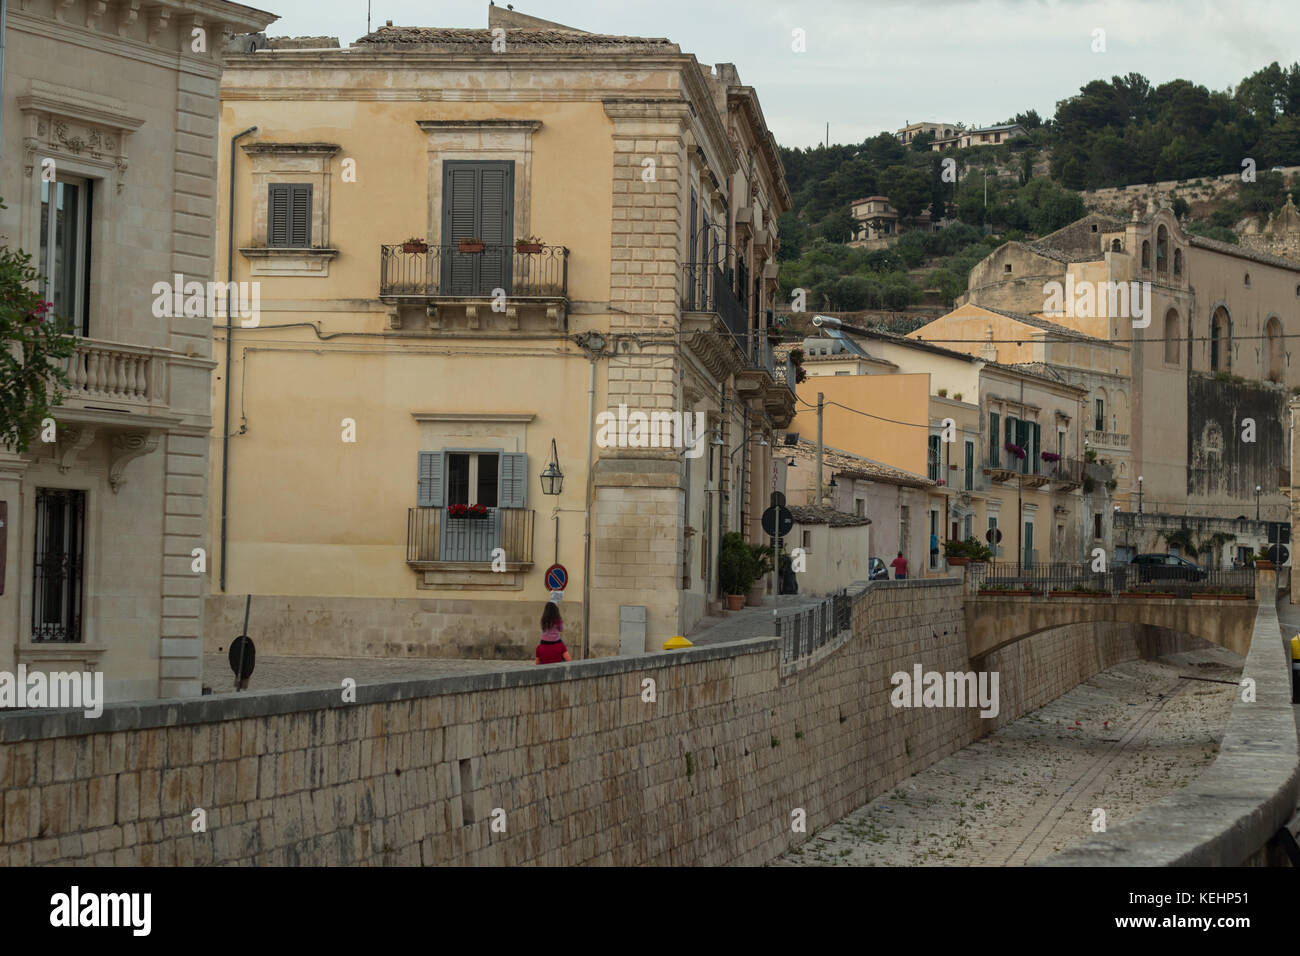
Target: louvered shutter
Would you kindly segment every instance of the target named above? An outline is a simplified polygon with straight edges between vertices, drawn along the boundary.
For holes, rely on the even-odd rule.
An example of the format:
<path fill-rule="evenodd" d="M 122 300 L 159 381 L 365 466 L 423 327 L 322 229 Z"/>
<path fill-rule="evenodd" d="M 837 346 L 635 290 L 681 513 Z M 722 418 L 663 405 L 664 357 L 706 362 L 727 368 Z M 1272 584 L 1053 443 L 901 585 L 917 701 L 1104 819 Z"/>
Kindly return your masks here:
<path fill-rule="evenodd" d="M 989 429 L 990 451 L 990 457 L 989 461 L 991 467 L 999 467 L 1000 458 L 999 453 L 1000 419 L 999 413 L 995 412 L 990 412 L 990 425 Z"/>
<path fill-rule="evenodd" d="M 1004 444 L 1014 444 L 1016 436 L 1016 420 L 1014 416 L 1007 416 L 1005 422 L 1005 433 Z M 1012 459 L 1015 457 L 1008 452 L 1010 456 L 1008 462 L 1008 466 L 1013 468 L 1018 463 Z"/>
<path fill-rule="evenodd" d="M 488 162 L 450 161 L 444 163 L 443 218 L 442 240 L 444 247 L 443 292 L 450 295 L 487 296 L 498 287 L 511 294 L 511 264 L 513 260 L 513 162 L 492 161 Z M 457 250 L 459 240 L 477 237 L 486 244 L 483 253 L 463 254 Z"/>
<path fill-rule="evenodd" d="M 1033 436 L 1032 469 L 1035 474 L 1041 473 L 1041 427 L 1039 423 L 1032 423 Z"/>
<path fill-rule="evenodd" d="M 290 188 L 289 244 L 294 247 L 311 247 L 312 197 L 312 184 L 294 184 Z"/>
<path fill-rule="evenodd" d="M 444 451 L 420 451 L 418 458 L 417 503 L 418 507 L 442 507 L 444 495 L 445 455 Z"/>
<path fill-rule="evenodd" d="M 695 310 L 696 290 L 698 286 L 698 276 L 695 271 L 699 265 L 697 260 L 699 235 L 696 226 L 698 207 L 698 202 L 695 187 L 691 186 L 690 195 L 689 215 L 688 222 L 689 264 L 687 300 L 687 310 Z"/>
<path fill-rule="evenodd" d="M 1015 442 L 1021 449 L 1025 451 L 1025 457 L 1019 460 L 1019 470 L 1023 473 L 1029 473 L 1029 423 L 1023 420 L 1016 419 L 1016 435 Z"/>
<path fill-rule="evenodd" d="M 273 184 L 268 187 L 268 246 L 287 246 L 289 242 L 289 226 L 290 188 L 283 184 Z"/>
<path fill-rule="evenodd" d="M 444 226 L 443 231 L 444 257 L 443 293 L 450 295 L 472 295 L 474 291 L 475 272 L 477 255 L 458 253 L 457 246 L 460 239 L 481 238 L 476 234 L 479 182 L 476 168 L 471 164 L 446 163 L 444 193 Z"/>
<path fill-rule="evenodd" d="M 527 473 L 527 455 L 523 453 L 502 453 L 499 474 L 499 506 L 503 508 L 524 508 L 526 503 Z"/>
<path fill-rule="evenodd" d="M 479 273 L 476 294 L 487 295 L 499 288 L 511 293 L 510 268 L 513 258 L 511 212 L 511 177 L 504 164 L 495 164 L 481 168 L 479 202 L 480 234 L 485 243 L 485 251 L 479 258 Z"/>

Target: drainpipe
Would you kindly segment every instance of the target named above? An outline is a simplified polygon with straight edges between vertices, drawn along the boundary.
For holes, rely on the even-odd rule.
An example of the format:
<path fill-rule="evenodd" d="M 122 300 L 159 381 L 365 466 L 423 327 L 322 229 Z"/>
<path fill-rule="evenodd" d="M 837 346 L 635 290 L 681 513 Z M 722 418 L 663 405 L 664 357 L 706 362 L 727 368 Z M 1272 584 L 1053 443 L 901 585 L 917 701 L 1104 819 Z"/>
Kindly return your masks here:
<path fill-rule="evenodd" d="M 7 12 L 7 0 L 0 0 L 0 142 L 2 142 L 3 112 L 4 59 L 4 49 Z"/>
<path fill-rule="evenodd" d="M 222 481 L 220 543 L 221 555 L 219 588 L 222 592 L 226 592 L 227 570 L 228 486 L 230 437 L 230 404 L 233 325 L 232 320 L 233 298 L 231 294 L 233 279 L 233 234 L 234 218 L 236 142 L 241 138 L 257 131 L 258 127 L 253 126 L 233 136 L 230 143 L 229 188 L 227 263 L 225 374 L 222 443 Z"/>
<path fill-rule="evenodd" d="M 584 569 L 583 574 L 582 659 L 589 659 L 590 655 L 589 627 L 591 594 L 591 515 L 593 492 L 592 464 L 594 433 L 594 405 L 596 381 L 596 353 L 589 349 L 590 373 L 588 395 L 588 421 L 586 467 L 586 485 L 584 515 Z"/>

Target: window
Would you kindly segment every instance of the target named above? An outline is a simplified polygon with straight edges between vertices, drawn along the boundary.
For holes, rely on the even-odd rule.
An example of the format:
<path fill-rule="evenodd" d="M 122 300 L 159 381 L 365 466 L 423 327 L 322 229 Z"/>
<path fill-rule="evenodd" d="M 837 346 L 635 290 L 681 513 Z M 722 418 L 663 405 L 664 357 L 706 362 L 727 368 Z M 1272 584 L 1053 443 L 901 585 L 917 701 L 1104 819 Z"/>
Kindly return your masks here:
<path fill-rule="evenodd" d="M 1095 430 L 1099 432 L 1106 431 L 1105 412 L 1105 400 L 1101 397 L 1096 397 L 1094 401 L 1095 418 L 1094 422 Z"/>
<path fill-rule="evenodd" d="M 511 293 L 511 266 L 513 261 L 514 177 L 514 161 L 472 161 L 448 160 L 443 163 L 442 294 L 460 296 L 490 296 L 497 287 Z M 457 245 L 463 239 L 478 239 L 485 245 L 480 253 L 460 253 Z"/>
<path fill-rule="evenodd" d="M 508 554 L 524 551 L 524 537 L 531 537 L 526 522 L 506 513 L 526 506 L 527 454 L 489 450 L 445 449 L 418 453 L 417 509 L 438 512 L 433 521 L 425 514 L 413 514 L 410 520 L 423 530 L 419 552 L 422 560 L 465 561 L 490 561 L 493 549 L 502 547 L 503 537 L 509 540 Z M 488 513 L 481 517 L 452 514 L 453 506 L 482 505 Z"/>
<path fill-rule="evenodd" d="M 855 501 L 855 514 L 859 517 L 865 517 L 865 500 L 861 498 L 857 498 Z"/>
<path fill-rule="evenodd" d="M 1179 365 L 1180 342 L 1179 337 L 1179 318 L 1176 310 L 1170 309 L 1167 313 L 1164 326 L 1164 360 L 1167 365 Z"/>
<path fill-rule="evenodd" d="M 995 468 L 1000 467 L 999 443 L 1000 437 L 1000 417 L 999 413 L 991 411 L 989 417 L 990 426 L 989 431 L 989 466 Z"/>
<path fill-rule="evenodd" d="M 268 185 L 268 227 L 267 246 L 272 247 L 307 248 L 311 246 L 312 199 L 312 184 L 277 184 Z"/>
<path fill-rule="evenodd" d="M 1009 263 L 1004 265 L 1004 274 L 1011 274 L 1013 270 L 1012 269 L 1012 264 Z"/>
<path fill-rule="evenodd" d="M 909 540 L 909 525 L 910 521 L 909 506 L 901 505 L 899 511 L 899 545 L 898 550 L 906 554 L 908 550 Z"/>
<path fill-rule="evenodd" d="M 1144 270 L 1148 270 L 1150 267 L 1150 241 L 1143 241 L 1141 249 L 1141 265 Z"/>
<path fill-rule="evenodd" d="M 974 465 L 975 447 L 974 442 L 970 440 L 966 440 L 964 444 L 964 490 L 969 491 L 974 490 Z"/>
<path fill-rule="evenodd" d="M 1122 243 L 1120 239 L 1116 238 L 1117 239 L 1112 240 L 1111 250 L 1115 252 L 1122 252 Z"/>
<path fill-rule="evenodd" d="M 1181 249 L 1175 248 L 1173 256 L 1173 272 L 1175 276 L 1180 276 L 1182 273 L 1182 256 Z"/>
<path fill-rule="evenodd" d="M 1102 515 L 1096 513 L 1093 517 L 1093 537 L 1099 540 L 1103 538 Z"/>
<path fill-rule="evenodd" d="M 968 514 L 964 516 L 963 523 L 963 540 L 967 540 L 973 537 L 973 522 L 974 518 L 972 514 Z"/>
<path fill-rule="evenodd" d="M 801 547 L 807 552 L 811 552 L 812 548 L 812 539 L 810 530 L 801 530 Z"/>
<path fill-rule="evenodd" d="M 1251 279 L 1249 273 L 1244 273 L 1244 286 L 1249 288 L 1251 284 Z"/>
<path fill-rule="evenodd" d="M 1024 523 L 1023 546 L 1023 556 L 1022 561 L 1025 566 L 1031 566 L 1035 563 L 1034 556 L 1034 524 L 1031 520 Z"/>
<path fill-rule="evenodd" d="M 1161 225 L 1158 229 L 1157 233 L 1156 250 L 1156 268 L 1157 272 L 1164 272 L 1168 270 L 1168 258 L 1167 251 L 1168 247 L 1167 230 L 1165 226 Z"/>
<path fill-rule="evenodd" d="M 54 314 L 81 335 L 89 335 L 88 318 L 89 267 L 90 263 L 90 226 L 92 185 L 90 180 L 60 176 L 55 182 L 41 181 L 39 260 L 32 265 L 45 276 L 44 298 L 53 304 Z"/>
<path fill-rule="evenodd" d="M 942 460 L 941 454 L 941 435 L 930 435 L 928 441 L 928 478 L 932 481 L 937 481 L 942 477 L 940 472 Z"/>
<path fill-rule="evenodd" d="M 1267 322 L 1265 331 L 1266 341 L 1267 379 L 1278 384 L 1282 381 L 1284 358 L 1283 338 L 1281 324 L 1277 316 L 1272 316 Z"/>
<path fill-rule="evenodd" d="M 987 519 L 988 525 L 988 532 L 986 539 L 994 557 L 999 556 L 1000 551 L 998 543 L 998 517 L 995 515 L 989 515 Z"/>
<path fill-rule="evenodd" d="M 938 548 L 939 514 L 937 510 L 931 509 L 929 512 L 929 532 L 931 544 L 928 557 L 929 565 L 930 569 L 937 569 L 939 565 L 940 554 Z"/>
<path fill-rule="evenodd" d="M 1211 321 L 1210 338 L 1210 371 L 1216 371 L 1230 367 L 1229 350 L 1231 342 L 1230 329 L 1230 320 L 1226 311 L 1222 306 L 1215 311 Z"/>
<path fill-rule="evenodd" d="M 36 642 L 80 642 L 82 638 L 82 582 L 85 524 L 85 492 L 80 490 L 48 489 L 37 488 L 35 510 L 32 639 Z"/>

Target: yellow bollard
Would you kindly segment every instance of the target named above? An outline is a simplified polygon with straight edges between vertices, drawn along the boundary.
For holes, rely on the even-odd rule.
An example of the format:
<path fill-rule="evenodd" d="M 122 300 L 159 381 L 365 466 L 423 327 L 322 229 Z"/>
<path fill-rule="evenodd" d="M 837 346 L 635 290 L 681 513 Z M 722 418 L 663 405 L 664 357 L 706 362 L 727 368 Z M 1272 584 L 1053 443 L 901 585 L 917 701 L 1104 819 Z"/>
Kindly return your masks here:
<path fill-rule="evenodd" d="M 683 636 L 674 636 L 665 642 L 663 646 L 663 650 L 670 650 L 695 646 Z"/>

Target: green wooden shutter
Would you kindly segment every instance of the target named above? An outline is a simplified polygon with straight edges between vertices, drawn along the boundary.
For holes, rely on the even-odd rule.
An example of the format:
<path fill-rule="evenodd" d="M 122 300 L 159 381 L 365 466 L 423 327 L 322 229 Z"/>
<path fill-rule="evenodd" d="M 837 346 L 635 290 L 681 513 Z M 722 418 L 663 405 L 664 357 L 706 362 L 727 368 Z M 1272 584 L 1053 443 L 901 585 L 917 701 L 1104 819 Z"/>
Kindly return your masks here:
<path fill-rule="evenodd" d="M 499 288 L 509 294 L 511 290 L 511 265 L 513 261 L 512 230 L 511 174 L 506 164 L 494 163 L 481 169 L 479 211 L 482 237 L 486 245 L 484 252 L 479 258 L 478 294 L 489 294 Z"/>
<path fill-rule="evenodd" d="M 1017 433 L 1015 416 L 1006 416 L 1004 429 L 1005 435 L 1005 444 L 1011 444 L 1015 443 Z M 1008 452 L 1009 457 L 1007 466 L 1013 470 L 1018 464 L 1013 455 Z"/>
<path fill-rule="evenodd" d="M 498 287 L 511 294 L 511 265 L 513 261 L 513 185 L 514 165 L 513 161 L 445 161 L 444 166 L 442 243 L 444 247 L 443 294 L 485 296 Z M 477 237 L 485 243 L 484 252 L 475 254 L 460 254 L 457 248 L 459 240 Z"/>
<path fill-rule="evenodd" d="M 1032 454 L 1033 466 L 1032 470 L 1036 474 L 1041 473 L 1041 427 L 1039 423 L 1032 423 L 1033 435 L 1033 450 Z"/>
<path fill-rule="evenodd" d="M 1016 419 L 1015 442 L 1026 453 L 1024 458 L 1018 460 L 1019 471 L 1022 473 L 1029 473 L 1029 424 L 1027 421 Z"/>
<path fill-rule="evenodd" d="M 292 184 L 290 189 L 289 244 L 294 247 L 311 247 L 312 184 Z"/>
<path fill-rule="evenodd" d="M 442 507 L 444 497 L 445 451 L 421 451 L 418 456 L 417 507 Z"/>
<path fill-rule="evenodd" d="M 502 453 L 499 472 L 499 508 L 524 508 L 526 504 L 527 472 L 527 455 L 523 453 Z"/>
<path fill-rule="evenodd" d="M 477 256 L 457 252 L 457 245 L 460 239 L 482 238 L 476 234 L 479 182 L 477 171 L 473 164 L 445 163 L 443 200 L 444 204 L 443 247 L 443 293 L 449 295 L 473 295 Z"/>
<path fill-rule="evenodd" d="M 289 242 L 289 216 L 291 192 L 287 184 L 271 184 L 268 188 L 268 246 L 287 246 Z"/>
<path fill-rule="evenodd" d="M 1000 415 L 996 412 L 990 412 L 990 425 L 989 429 L 990 451 L 989 463 L 991 467 L 999 467 L 1000 458 L 999 453 L 1000 421 Z"/>

